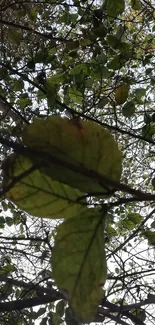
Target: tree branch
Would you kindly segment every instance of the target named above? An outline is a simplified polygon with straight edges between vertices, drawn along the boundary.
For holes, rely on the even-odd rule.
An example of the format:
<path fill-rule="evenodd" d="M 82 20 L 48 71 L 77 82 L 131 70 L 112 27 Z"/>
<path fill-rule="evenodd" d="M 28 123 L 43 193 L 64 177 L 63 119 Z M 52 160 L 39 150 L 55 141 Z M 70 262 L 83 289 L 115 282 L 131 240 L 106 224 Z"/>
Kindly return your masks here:
<path fill-rule="evenodd" d="M 9 302 L 0 303 L 0 312 L 8 312 L 17 310 L 21 310 L 25 308 L 28 308 L 40 305 L 49 303 L 54 302 L 57 300 L 62 299 L 56 295 L 50 296 L 52 295 L 44 295 L 42 296 L 38 296 L 38 297 L 21 300 L 17 300 Z"/>
<path fill-rule="evenodd" d="M 14 286 L 21 287 L 31 290 L 36 290 L 34 291 L 40 292 L 44 295 L 45 293 L 50 296 L 57 300 L 64 299 L 64 298 L 63 294 L 53 289 L 47 288 L 44 287 L 39 285 L 36 283 L 31 282 L 27 283 L 23 281 L 18 280 L 11 278 L 8 277 L 3 275 L 0 275 L 0 282 L 3 282 L 11 284 Z"/>
<path fill-rule="evenodd" d="M 148 215 L 140 224 L 127 239 L 120 245 L 111 253 L 106 257 L 109 258 L 115 254 L 125 246 L 129 241 L 135 237 L 142 228 L 144 225 L 155 212 L 155 207 Z"/>

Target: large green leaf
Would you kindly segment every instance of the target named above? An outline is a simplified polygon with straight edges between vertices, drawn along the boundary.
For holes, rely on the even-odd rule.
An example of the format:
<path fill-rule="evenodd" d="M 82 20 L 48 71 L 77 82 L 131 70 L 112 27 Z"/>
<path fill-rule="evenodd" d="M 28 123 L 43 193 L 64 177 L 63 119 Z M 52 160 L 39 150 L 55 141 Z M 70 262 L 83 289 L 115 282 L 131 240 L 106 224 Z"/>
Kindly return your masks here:
<path fill-rule="evenodd" d="M 68 219 L 57 228 L 57 233 L 55 239 L 55 245 L 53 250 L 52 263 L 53 276 L 56 282 L 59 287 L 65 289 L 68 295 L 71 305 L 76 313 L 78 318 L 84 322 L 91 321 L 97 310 L 98 305 L 103 295 L 102 287 L 106 280 L 107 272 L 104 245 L 104 218 L 106 217 L 93 209 L 89 209 L 86 213 L 78 216 L 78 218 L 72 218 Z"/>
<path fill-rule="evenodd" d="M 23 142 L 30 148 L 37 149 L 40 153 L 44 152 L 62 160 L 65 163 L 60 165 L 51 161 L 51 166 L 44 168 L 44 172 L 51 176 L 53 179 L 58 180 L 71 186 L 79 189 L 83 192 L 104 192 L 110 189 L 105 185 L 105 187 L 100 185 L 99 177 L 97 180 L 92 177 L 91 171 L 95 171 L 100 175 L 104 175 L 115 180 L 119 180 L 121 175 L 121 166 L 122 156 L 114 139 L 110 133 L 102 127 L 92 122 L 72 120 L 58 116 L 47 117 L 46 120 L 35 119 L 32 124 L 26 127 L 23 133 Z M 79 171 L 75 172 L 73 167 L 66 168 L 66 162 L 73 165 Z M 90 175 L 85 175 L 82 168 L 86 169 Z"/>
<path fill-rule="evenodd" d="M 5 198 L 12 201 L 21 209 L 26 211 L 32 215 L 35 215 L 39 217 L 54 218 L 64 218 L 72 216 L 75 216 L 85 209 L 87 209 L 85 205 L 81 203 L 76 203 L 76 200 L 83 195 L 79 190 L 72 188 L 65 184 L 60 183 L 51 179 L 49 176 L 42 173 L 39 169 L 29 172 L 33 165 L 29 158 L 12 154 L 5 163 L 4 171 L 4 179 L 3 183 L 4 189 L 13 182 L 12 186 L 5 194 Z M 27 170 L 27 175 L 24 177 L 20 177 L 25 171 L 25 174 Z"/>

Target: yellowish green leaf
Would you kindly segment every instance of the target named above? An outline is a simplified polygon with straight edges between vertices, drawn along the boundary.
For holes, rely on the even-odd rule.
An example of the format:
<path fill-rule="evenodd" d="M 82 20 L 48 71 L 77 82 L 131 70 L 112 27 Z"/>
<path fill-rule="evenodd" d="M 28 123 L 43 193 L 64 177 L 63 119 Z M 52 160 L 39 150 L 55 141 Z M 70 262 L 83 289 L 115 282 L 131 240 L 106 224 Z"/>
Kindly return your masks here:
<path fill-rule="evenodd" d="M 64 218 L 68 217 L 75 216 L 82 211 L 87 208 L 84 204 L 76 203 L 76 200 L 83 195 L 79 190 L 72 188 L 65 184 L 52 180 L 49 176 L 44 174 L 38 169 L 32 171 L 33 165 L 29 158 L 12 154 L 5 163 L 4 172 L 4 179 L 3 183 L 4 189 L 13 182 L 13 184 L 9 190 L 5 193 L 5 197 L 9 200 L 14 202 L 20 209 L 24 210 L 30 214 L 40 217 L 53 218 Z M 25 174 L 27 170 L 27 175 L 20 177 L 24 172 Z"/>
<path fill-rule="evenodd" d="M 80 320 L 84 322 L 91 321 L 93 317 L 96 314 L 98 305 L 103 295 L 102 287 L 106 281 L 107 271 L 104 244 L 104 215 L 101 215 L 98 211 L 94 211 L 94 209 L 90 209 L 85 213 L 77 217 L 79 218 L 72 218 L 68 219 L 57 228 L 57 234 L 55 238 L 55 245 L 53 250 L 52 263 L 53 276 L 58 286 L 66 290 L 72 307 Z"/>
<path fill-rule="evenodd" d="M 71 186 L 79 189 L 83 192 L 107 192 L 108 188 L 105 183 L 105 187 L 99 184 L 100 183 L 99 179 L 92 178 L 91 171 L 95 171 L 100 175 L 104 175 L 114 180 L 120 180 L 122 156 L 117 144 L 109 131 L 104 129 L 103 127 L 91 122 L 72 120 L 58 116 L 47 117 L 46 120 L 35 119 L 32 124 L 26 127 L 23 133 L 23 140 L 24 144 L 31 148 L 36 149 L 41 153 L 44 152 L 62 160 L 65 163 L 60 165 L 53 162 L 49 168 L 44 168 L 44 172 L 50 175 L 53 179 L 58 180 Z M 69 167 L 67 168 L 65 164 L 66 163 L 72 164 L 73 168 Z M 83 169 L 88 172 L 86 177 Z M 74 166 L 78 170 L 74 172 Z"/>
<path fill-rule="evenodd" d="M 115 94 L 115 99 L 118 105 L 120 105 L 124 103 L 127 99 L 129 94 L 129 86 L 126 84 L 122 84 L 116 89 Z"/>

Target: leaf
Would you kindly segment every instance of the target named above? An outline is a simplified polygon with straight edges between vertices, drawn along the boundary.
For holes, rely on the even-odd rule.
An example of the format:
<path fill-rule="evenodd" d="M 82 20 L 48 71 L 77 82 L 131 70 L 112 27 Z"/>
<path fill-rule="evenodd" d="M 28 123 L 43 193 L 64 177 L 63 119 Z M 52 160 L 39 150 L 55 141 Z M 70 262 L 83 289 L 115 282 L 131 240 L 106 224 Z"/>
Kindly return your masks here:
<path fill-rule="evenodd" d="M 37 313 L 37 317 L 39 317 L 44 314 L 45 314 L 46 310 L 46 308 L 42 307 L 41 309 L 40 307 Z"/>
<path fill-rule="evenodd" d="M 148 240 L 148 244 L 151 245 L 155 245 L 155 231 L 147 230 L 146 230 L 142 232 L 142 235 Z"/>
<path fill-rule="evenodd" d="M 121 69 L 126 61 L 127 59 L 128 61 L 128 55 L 127 58 L 124 54 L 123 57 L 120 53 L 119 55 L 116 55 L 113 59 L 109 61 L 107 65 L 109 69 L 116 70 L 117 70 Z"/>
<path fill-rule="evenodd" d="M 97 28 L 93 30 L 93 31 L 96 36 L 102 38 L 100 39 L 104 39 L 104 38 L 106 35 L 108 31 L 106 27 L 107 26 L 102 25 Z"/>
<path fill-rule="evenodd" d="M 49 325 L 58 325 L 62 324 L 63 321 L 62 320 L 60 317 L 60 315 L 59 317 L 56 313 L 52 312 L 53 313 L 50 313 Z"/>
<path fill-rule="evenodd" d="M 12 42 L 17 44 L 18 45 L 19 45 L 22 39 L 22 34 L 20 30 L 16 30 L 12 28 L 13 29 L 9 29 L 8 32 L 8 37 Z"/>
<path fill-rule="evenodd" d="M 125 219 L 121 222 L 121 223 L 125 229 L 130 230 L 134 229 L 135 228 L 135 224 L 129 219 L 127 218 Z"/>
<path fill-rule="evenodd" d="M 77 41 L 71 41 L 66 44 L 66 48 L 67 50 L 71 50 L 78 49 L 79 45 L 79 40 L 75 40 Z"/>
<path fill-rule="evenodd" d="M 7 264 L 1 268 L 0 271 L 0 275 L 8 275 L 13 272 L 16 271 L 16 267 L 15 266 L 10 264 Z"/>
<path fill-rule="evenodd" d="M 117 236 L 118 233 L 117 232 L 111 225 L 108 225 L 106 228 L 107 233 L 108 237 L 108 239 L 110 239 L 114 236 Z"/>
<path fill-rule="evenodd" d="M 139 88 L 134 91 L 135 97 L 136 102 L 139 104 L 143 103 L 142 100 L 142 96 L 143 98 L 146 94 L 146 89 L 142 88 Z"/>
<path fill-rule="evenodd" d="M 147 298 L 153 303 L 154 301 L 155 303 L 155 295 L 150 293 L 149 293 Z"/>
<path fill-rule="evenodd" d="M 155 113 L 153 113 L 152 116 L 152 118 L 151 118 L 154 123 L 155 121 Z M 149 122 L 150 122 L 150 121 L 149 120 Z"/>
<path fill-rule="evenodd" d="M 143 218 L 139 213 L 129 213 L 128 216 L 129 221 L 130 220 L 136 225 L 140 224 L 142 222 Z"/>
<path fill-rule="evenodd" d="M 155 221 L 152 222 L 150 227 L 153 228 L 155 228 Z"/>
<path fill-rule="evenodd" d="M 79 42 L 79 44 L 83 47 L 84 47 L 91 44 L 93 42 L 88 38 L 82 38 Z"/>
<path fill-rule="evenodd" d="M 152 140 L 152 137 L 155 133 L 155 123 L 153 122 L 146 124 L 142 127 L 142 136 L 147 140 Z"/>
<path fill-rule="evenodd" d="M 152 185 L 155 189 L 155 178 L 153 178 L 152 181 Z"/>
<path fill-rule="evenodd" d="M 142 9 L 142 5 L 140 1 L 138 0 L 131 0 L 131 5 L 133 9 L 138 11 Z"/>
<path fill-rule="evenodd" d="M 31 8 L 28 12 L 28 15 L 31 21 L 35 21 L 37 18 L 37 10 L 36 12 L 35 8 Z"/>
<path fill-rule="evenodd" d="M 24 87 L 24 83 L 22 79 L 13 79 L 12 77 L 11 82 L 12 90 L 16 92 L 18 91 L 22 91 L 22 90 Z"/>
<path fill-rule="evenodd" d="M 78 218 L 71 218 L 67 220 L 59 226 L 57 228 L 57 234 L 55 238 L 55 245 L 53 250 L 52 267 L 52 274 L 58 286 L 66 290 L 72 307 L 80 320 L 83 322 L 91 321 L 97 310 L 98 305 L 103 295 L 102 287 L 106 280 L 107 275 L 105 254 L 104 247 L 104 216 L 90 208 L 87 213 L 78 216 Z"/>
<path fill-rule="evenodd" d="M 115 94 L 115 99 L 118 105 L 121 105 L 122 104 L 127 100 L 129 92 L 129 86 L 126 84 L 122 84 L 116 89 Z"/>
<path fill-rule="evenodd" d="M 69 74 L 72 75 L 72 76 L 81 74 L 81 73 L 86 76 L 87 75 L 89 74 L 89 69 L 87 64 L 79 64 L 77 65 L 69 71 Z"/>
<path fill-rule="evenodd" d="M 107 41 L 110 46 L 110 47 L 115 48 L 118 44 L 120 41 L 120 39 L 119 41 L 116 35 L 112 35 L 110 34 L 108 35 L 107 36 Z"/>
<path fill-rule="evenodd" d="M 69 306 L 67 309 L 66 307 L 65 314 L 65 319 L 66 325 L 79 325 L 79 323 L 75 316 L 73 315 L 73 311 Z"/>
<path fill-rule="evenodd" d="M 14 183 L 12 187 L 5 193 L 5 197 L 9 200 L 14 202 L 19 208 L 26 211 L 32 215 L 35 215 L 39 217 L 54 218 L 63 218 L 72 216 L 76 216 L 82 210 L 87 208 L 80 203 L 76 203 L 76 200 L 83 195 L 79 190 L 71 188 L 68 185 L 60 183 L 51 179 L 51 178 L 43 173 L 38 168 L 30 173 L 30 169 L 32 169 L 33 165 L 32 161 L 27 157 L 19 156 L 13 154 L 6 160 L 4 170 L 4 175 L 3 184 L 4 188 L 8 186 L 11 182 L 16 180 L 16 177 L 19 177 L 22 173 L 28 171 L 27 176 L 20 178 L 18 182 Z M 12 221 L 12 217 L 8 219 Z"/>
<path fill-rule="evenodd" d="M 147 125 L 148 124 L 152 121 L 155 122 L 155 120 L 153 120 L 153 114 L 151 117 L 146 111 L 144 114 L 144 121 Z"/>
<path fill-rule="evenodd" d="M 59 301 L 56 305 L 56 314 L 61 317 L 64 315 L 65 309 L 65 304 L 64 300 Z"/>
<path fill-rule="evenodd" d="M 92 177 L 91 171 L 95 171 L 100 175 L 105 175 L 105 176 L 115 180 L 119 180 L 121 175 L 121 167 L 122 157 L 117 145 L 110 132 L 104 129 L 100 126 L 92 122 L 72 120 L 58 116 L 47 117 L 47 120 L 34 119 L 33 123 L 26 127 L 23 133 L 23 141 L 29 148 L 50 154 L 55 157 L 62 160 L 62 164 L 52 162 L 52 164 L 47 168 L 41 169 L 54 179 L 67 184 L 84 192 L 106 192 L 110 188 L 99 184 L 100 181 Z M 72 164 L 72 168 L 66 166 L 66 163 Z M 86 177 L 85 173 L 85 168 L 88 173 Z"/>
<path fill-rule="evenodd" d="M 71 87 L 69 90 L 69 96 L 72 100 L 74 102 L 80 104 L 82 104 L 83 100 L 83 96 L 81 92 L 76 89 L 76 87 Z"/>
<path fill-rule="evenodd" d="M 122 112 L 123 116 L 130 118 L 135 112 L 135 105 L 133 101 L 129 101 L 126 103 L 125 104 L 122 108 Z"/>
<path fill-rule="evenodd" d="M 45 318 L 42 318 L 41 323 L 40 321 L 39 325 L 47 325 L 48 317 L 43 317 Z"/>
<path fill-rule="evenodd" d="M 20 95 L 18 101 L 17 99 L 17 104 L 22 108 L 24 108 L 28 106 L 28 105 L 32 105 L 32 101 L 29 97 L 28 93 L 24 93 Z"/>
<path fill-rule="evenodd" d="M 141 322 L 145 321 L 146 318 L 146 314 L 144 309 L 138 308 L 133 310 L 132 309 L 132 314 L 136 316 L 139 320 L 143 321 Z"/>
<path fill-rule="evenodd" d="M 106 2 L 106 6 L 107 14 L 110 16 L 115 17 L 120 14 L 122 14 L 125 8 L 125 4 L 124 0 L 109 0 L 107 1 Z"/>

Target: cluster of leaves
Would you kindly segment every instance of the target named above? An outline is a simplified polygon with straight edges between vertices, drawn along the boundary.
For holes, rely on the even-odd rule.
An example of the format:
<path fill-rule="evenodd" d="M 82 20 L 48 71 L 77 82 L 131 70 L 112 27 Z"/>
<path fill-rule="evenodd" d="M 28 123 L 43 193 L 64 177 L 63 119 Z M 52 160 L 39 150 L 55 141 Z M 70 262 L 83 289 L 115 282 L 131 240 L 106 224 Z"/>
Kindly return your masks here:
<path fill-rule="evenodd" d="M 41 324 L 78 323 L 76 316 L 86 322 L 93 318 L 95 322 L 109 321 L 127 325 L 126 320 L 145 325 L 145 317 L 153 324 L 153 310 L 150 306 L 154 303 L 154 257 L 153 252 L 155 241 L 153 213 L 154 213 L 154 136 L 155 132 L 154 105 L 154 50 L 155 44 L 154 1 L 134 0 L 76 1 L 32 1 L 22 2 L 5 0 L 0 4 L 1 14 L 0 20 L 1 54 L 0 70 L 1 156 L 3 172 L 2 209 L 0 217 L 0 237 L 2 241 L 0 274 L 2 281 L 0 291 L 2 295 L 0 307 L 2 311 L 1 324 L 19 324 L 34 323 L 37 318 L 41 317 Z M 106 279 L 106 262 L 108 270 L 107 280 L 105 286 L 105 298 L 101 301 L 102 292 L 101 287 Z M 36 313 L 31 307 L 44 303 L 51 303 Z M 121 156 L 116 141 L 123 154 L 123 168 L 121 181 Z M 63 289 L 55 292 L 52 286 L 56 284 Z M 60 226 L 55 218 L 65 218 Z M 14 310 L 24 309 L 22 315 Z M 54 305 L 56 300 L 61 300 L 60 304 Z M 73 309 L 65 304 L 66 299 Z M 44 287 L 37 283 L 44 282 Z M 14 149 L 13 155 L 10 148 Z"/>
<path fill-rule="evenodd" d="M 5 198 L 11 200 L 28 213 L 41 217 L 58 218 L 71 218 L 59 226 L 55 240 L 55 245 L 53 253 L 52 264 L 53 276 L 59 286 L 67 291 L 68 297 L 78 316 L 82 321 L 90 321 L 95 314 L 99 303 L 103 295 L 101 287 L 105 282 L 106 278 L 106 263 L 104 247 L 104 235 L 105 213 L 87 207 L 88 203 L 82 199 L 86 194 L 96 192 L 96 196 L 102 196 L 111 193 L 113 189 L 105 182 L 101 182 L 102 175 L 108 176 L 113 180 L 120 180 L 121 172 L 121 154 L 117 147 L 116 143 L 109 132 L 96 124 L 91 122 L 77 121 L 71 120 L 57 116 L 53 116 L 43 120 L 36 120 L 24 129 L 22 137 L 24 146 L 26 144 L 28 150 L 33 148 L 33 159 L 29 151 L 30 158 L 17 154 L 11 155 L 4 163 L 3 169 L 5 173 L 3 176 L 3 185 L 5 193 Z M 42 154 L 45 154 L 45 159 L 41 159 Z M 39 153 L 38 159 L 37 152 Z"/>

